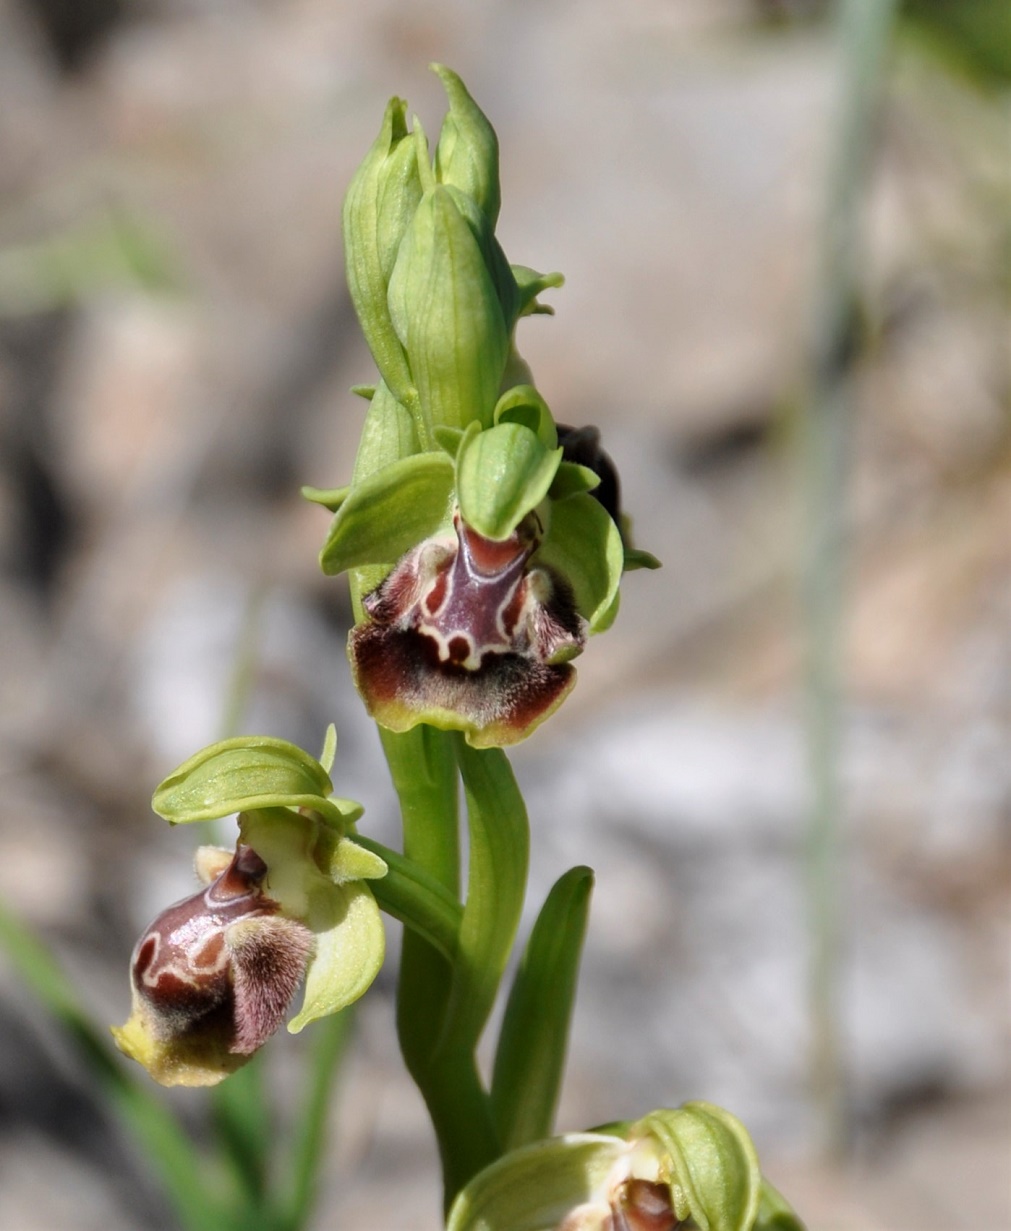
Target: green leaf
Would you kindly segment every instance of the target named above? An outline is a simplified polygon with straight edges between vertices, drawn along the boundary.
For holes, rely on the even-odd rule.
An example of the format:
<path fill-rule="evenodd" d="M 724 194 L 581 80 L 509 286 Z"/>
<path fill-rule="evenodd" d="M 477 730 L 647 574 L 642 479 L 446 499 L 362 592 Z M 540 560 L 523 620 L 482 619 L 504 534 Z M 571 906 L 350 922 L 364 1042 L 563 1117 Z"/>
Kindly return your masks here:
<path fill-rule="evenodd" d="M 624 558 L 621 536 L 616 525 L 601 505 L 592 495 L 578 493 L 560 502 L 552 502 L 550 523 L 546 537 L 531 561 L 531 565 L 544 564 L 555 568 L 572 586 L 578 611 L 588 620 L 591 632 L 602 631 L 619 586 Z"/>
<path fill-rule="evenodd" d="M 428 426 L 463 427 L 475 419 L 487 426 L 490 422 L 508 352 L 508 335 L 499 300 L 481 248 L 453 199 L 451 190 L 439 185 L 424 195 L 403 241 L 390 282 L 388 298 L 393 325 L 407 353 Z"/>
<path fill-rule="evenodd" d="M 334 518 L 319 558 L 323 573 L 335 574 L 354 567 L 372 564 L 392 564 L 407 551 L 435 533 L 448 522 L 453 485 L 453 463 L 442 451 L 422 453 L 393 462 L 361 482 L 356 482 Z"/>
<path fill-rule="evenodd" d="M 545 401 L 532 385 L 525 383 L 512 386 L 498 399 L 493 416 L 493 423 L 511 422 L 523 424 L 536 434 L 546 448 L 553 450 L 558 446 L 557 432 L 553 417 Z"/>
<path fill-rule="evenodd" d="M 741 1123 L 722 1108 L 703 1102 L 689 1102 L 678 1109 L 651 1113 L 635 1126 L 640 1131 L 644 1129 L 658 1140 L 667 1156 L 662 1177 L 670 1183 L 676 1212 L 679 1220 L 691 1216 L 702 1231 L 751 1231 L 758 1208 L 761 1180 L 756 1153 L 749 1135 Z"/>
<path fill-rule="evenodd" d="M 490 1013 L 519 923 L 525 891 L 529 850 L 529 827 L 524 803 L 507 759 L 500 749 L 478 750 L 470 747 L 459 734 L 452 738 L 464 786 L 470 840 L 468 890 L 460 926 L 458 947 L 438 1050 L 450 1054 L 456 1051 L 473 1051 Z"/>
<path fill-rule="evenodd" d="M 506 422 L 482 432 L 473 428 L 465 435 L 459 447 L 456 464 L 457 495 L 463 520 L 484 537 L 495 540 L 507 539 L 520 521 L 546 497 L 562 457 L 562 449 L 546 449 L 534 432 L 521 424 Z"/>
<path fill-rule="evenodd" d="M 442 126 L 435 156 L 435 171 L 440 182 L 457 187 L 475 200 L 494 228 L 500 208 L 499 160 L 498 141 L 493 127 L 473 99 L 457 74 L 440 64 L 431 64 L 431 68 L 441 78 L 450 106 Z"/>
<path fill-rule="evenodd" d="M 209 820 L 248 810 L 275 807 L 311 807 L 340 828 L 347 822 L 339 807 L 327 798 L 333 788 L 328 775 L 316 759 L 289 742 L 269 737 L 241 736 L 211 745 L 182 764 L 158 786 L 151 801 L 154 811 L 172 824 Z"/>
<path fill-rule="evenodd" d="M 289 1033 L 297 1033 L 312 1022 L 337 1012 L 359 998 L 371 984 L 382 966 L 385 950 L 385 936 L 379 908 L 369 889 L 357 881 L 341 886 L 331 886 L 313 893 L 307 923 L 316 935 L 316 951 L 308 967 L 302 1008 L 288 1024 Z"/>
<path fill-rule="evenodd" d="M 557 881 L 546 899 L 531 934 L 508 999 L 495 1058 L 491 1092 L 493 1110 L 504 1147 L 509 1150 L 551 1135 L 564 1069 L 565 1057 L 594 875 L 589 867 L 574 867 Z"/>
<path fill-rule="evenodd" d="M 611 1169 L 628 1151 L 627 1143 L 618 1138 L 597 1134 L 575 1134 L 540 1142 L 510 1152 L 474 1177 L 460 1193 L 450 1209 L 446 1231 L 556 1231 L 563 1219 L 576 1207 L 587 1201 L 605 1186 Z"/>
<path fill-rule="evenodd" d="M 417 398 L 405 353 L 391 321 L 386 292 L 401 242 L 422 195 L 413 138 L 407 133 L 405 101 L 393 97 L 387 106 L 380 133 L 353 177 L 344 202 L 342 217 L 347 283 L 365 338 L 386 384 L 402 402 L 410 406 Z"/>

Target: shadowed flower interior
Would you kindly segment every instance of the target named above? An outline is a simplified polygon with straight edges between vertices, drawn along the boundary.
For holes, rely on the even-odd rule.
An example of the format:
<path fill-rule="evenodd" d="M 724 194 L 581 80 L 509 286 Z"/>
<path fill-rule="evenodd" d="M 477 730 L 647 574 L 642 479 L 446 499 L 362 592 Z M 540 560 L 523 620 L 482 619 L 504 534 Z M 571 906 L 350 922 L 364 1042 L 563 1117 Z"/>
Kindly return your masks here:
<path fill-rule="evenodd" d="M 457 510 L 452 534 L 433 536 L 406 554 L 385 580 L 363 603 L 369 621 L 353 630 L 349 648 L 355 680 L 373 717 L 392 730 L 405 730 L 421 721 L 464 731 L 475 746 L 510 744 L 523 738 L 556 708 L 574 683 L 574 671 L 565 661 L 580 653 L 586 640 L 586 621 L 577 613 L 570 587 L 552 570 L 529 563 L 543 536 L 538 516 L 529 513 L 509 536 L 500 542 L 484 537 L 465 523 Z"/>

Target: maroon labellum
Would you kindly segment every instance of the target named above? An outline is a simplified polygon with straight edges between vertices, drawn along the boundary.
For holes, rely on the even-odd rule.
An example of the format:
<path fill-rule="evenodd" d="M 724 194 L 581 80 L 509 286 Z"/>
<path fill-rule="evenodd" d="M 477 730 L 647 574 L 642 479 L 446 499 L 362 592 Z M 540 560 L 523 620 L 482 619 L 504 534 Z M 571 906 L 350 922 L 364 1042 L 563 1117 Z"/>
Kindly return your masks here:
<path fill-rule="evenodd" d="M 455 515 L 453 534 L 429 539 L 406 554 L 383 583 L 363 600 L 369 621 L 353 630 L 349 646 L 354 676 L 371 714 L 383 725 L 401 732 L 421 722 L 465 731 L 475 747 L 517 742 L 553 711 L 574 683 L 574 671 L 565 660 L 581 652 L 587 632 L 566 583 L 547 569 L 529 564 L 540 540 L 540 524 L 532 514 L 505 541 L 485 539 Z"/>
<path fill-rule="evenodd" d="M 147 1066 L 158 1080 L 183 1084 L 206 1084 L 221 1077 L 258 1049 L 280 1025 L 313 951 L 314 935 L 305 925 L 278 914 L 279 907 L 262 889 L 267 866 L 251 847 L 240 844 L 231 858 L 224 851 L 216 861 L 219 870 L 202 890 L 164 910 L 138 940 L 130 963 L 135 1007 L 130 1021 L 116 1035 L 121 1048 Z"/>

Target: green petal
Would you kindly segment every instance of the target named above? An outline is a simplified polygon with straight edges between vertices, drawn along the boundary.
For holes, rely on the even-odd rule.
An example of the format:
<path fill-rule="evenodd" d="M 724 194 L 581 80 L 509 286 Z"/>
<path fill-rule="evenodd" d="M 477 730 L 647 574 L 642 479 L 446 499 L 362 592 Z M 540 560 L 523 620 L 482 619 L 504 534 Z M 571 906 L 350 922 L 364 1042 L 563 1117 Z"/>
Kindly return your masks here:
<path fill-rule="evenodd" d="M 378 855 L 347 838 L 342 838 L 337 844 L 330 858 L 329 875 L 336 884 L 344 884 L 355 880 L 372 879 L 380 879 L 386 876 L 388 869 L 384 860 Z"/>
<path fill-rule="evenodd" d="M 365 886 L 357 882 L 339 886 L 330 886 L 313 894 L 307 923 L 316 935 L 317 947 L 307 971 L 304 999 L 301 1009 L 287 1027 L 290 1032 L 297 1033 L 310 1023 L 338 1011 L 359 998 L 371 984 L 382 966 L 385 949 L 385 936 L 379 909 L 371 893 Z"/>
<path fill-rule="evenodd" d="M 484 537 L 495 540 L 507 539 L 523 517 L 540 503 L 546 496 L 561 460 L 562 449 L 548 450 L 534 432 L 521 424 L 506 422 L 485 431 L 472 430 L 460 441 L 456 465 L 457 495 L 463 520 Z"/>
<path fill-rule="evenodd" d="M 670 1183 L 676 1214 L 680 1220 L 691 1216 L 702 1231 L 751 1231 L 758 1208 L 761 1179 L 755 1150 L 748 1133 L 737 1119 L 721 1108 L 702 1102 L 691 1102 L 675 1110 L 654 1112 L 635 1127 L 645 1129 L 659 1141 L 666 1156 L 663 1178 Z"/>
<path fill-rule="evenodd" d="M 400 249 L 389 287 L 389 305 L 394 328 L 405 347 L 428 425 L 464 427 L 474 419 L 489 425 L 508 353 L 508 335 L 500 303 L 480 245 L 454 202 L 451 190 L 438 184 L 422 198 Z"/>
<path fill-rule="evenodd" d="M 569 461 L 562 461 L 549 493 L 553 501 L 563 500 L 580 493 L 593 491 L 601 482 L 600 476 L 588 467 Z"/>
<path fill-rule="evenodd" d="M 453 463 L 442 451 L 419 454 L 393 462 L 362 482 L 354 484 L 333 520 L 319 558 L 324 573 L 334 574 L 360 565 L 393 563 L 408 550 L 433 534 L 448 520 L 453 483 Z"/>
<path fill-rule="evenodd" d="M 555 1231 L 561 1221 L 576 1207 L 592 1199 L 603 1187 L 613 1166 L 628 1150 L 627 1143 L 615 1137 L 589 1133 L 572 1134 L 527 1146 L 509 1153 L 482 1171 L 461 1191 L 450 1210 L 446 1231 Z"/>
<path fill-rule="evenodd" d="M 528 267 L 513 264 L 511 268 L 517 286 L 518 306 L 519 316 L 538 313 L 551 314 L 554 309 L 537 304 L 537 296 L 546 289 L 561 287 L 564 283 L 564 276 L 558 272 L 542 274 Z"/>
<path fill-rule="evenodd" d="M 545 539 L 531 561 L 534 566 L 541 563 L 555 568 L 572 586 L 578 612 L 589 622 L 591 632 L 603 631 L 620 582 L 623 562 L 623 548 L 618 528 L 599 502 L 592 495 L 581 493 L 551 505 L 551 520 Z"/>
<path fill-rule="evenodd" d="M 209 746 L 182 764 L 158 786 L 151 801 L 156 813 L 174 824 L 208 820 L 255 808 L 308 806 L 315 809 L 340 828 L 346 820 L 339 807 L 327 799 L 333 789 L 328 775 L 316 759 L 289 742 L 268 737 L 241 736 Z"/>
<path fill-rule="evenodd" d="M 431 68 L 441 78 L 450 106 L 442 126 L 435 156 L 435 170 L 440 182 L 457 187 L 474 199 L 493 227 L 497 219 L 501 200 L 499 177 L 498 141 L 493 127 L 472 98 L 458 75 L 440 64 L 432 64 Z"/>
<path fill-rule="evenodd" d="M 557 432 L 553 417 L 545 401 L 532 385 L 525 383 L 513 386 L 500 397 L 493 414 L 493 423 L 498 424 L 504 422 L 520 423 L 531 429 L 548 449 L 555 449 L 558 444 Z"/>

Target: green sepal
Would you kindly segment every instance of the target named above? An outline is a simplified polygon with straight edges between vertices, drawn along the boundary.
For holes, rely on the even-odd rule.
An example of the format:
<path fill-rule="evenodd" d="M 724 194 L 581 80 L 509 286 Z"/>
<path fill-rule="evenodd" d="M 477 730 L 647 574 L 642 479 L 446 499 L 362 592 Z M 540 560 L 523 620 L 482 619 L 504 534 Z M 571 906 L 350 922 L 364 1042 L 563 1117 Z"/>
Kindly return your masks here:
<path fill-rule="evenodd" d="M 330 885 L 329 890 L 312 894 L 306 922 L 316 936 L 316 950 L 307 970 L 303 1003 L 299 1012 L 288 1024 L 289 1033 L 297 1033 L 312 1022 L 337 1012 L 359 998 L 369 988 L 382 966 L 385 954 L 385 935 L 378 905 L 369 889 L 357 881 L 341 885 Z"/>
<path fill-rule="evenodd" d="M 741 1122 L 723 1109 L 704 1102 L 690 1102 L 677 1109 L 653 1112 L 633 1126 L 632 1133 L 651 1136 L 660 1144 L 662 1156 L 661 1178 L 670 1185 L 676 1217 L 681 1220 L 691 1217 L 701 1231 L 751 1231 L 758 1208 L 761 1180 L 757 1157 L 750 1137 Z"/>
<path fill-rule="evenodd" d="M 563 500 L 580 493 L 593 491 L 601 482 L 600 476 L 590 468 L 574 462 L 562 461 L 551 487 L 549 494 L 553 501 Z"/>
<path fill-rule="evenodd" d="M 662 562 L 649 552 L 637 548 L 627 547 L 624 550 L 624 571 L 634 571 L 640 569 L 656 570 L 662 567 Z"/>
<path fill-rule="evenodd" d="M 551 1135 L 560 1091 L 580 961 L 594 879 L 592 869 L 577 866 L 564 874 L 552 887 L 534 925 L 509 994 L 495 1056 L 491 1093 L 492 1107 L 503 1148 L 514 1149 Z"/>
<path fill-rule="evenodd" d="M 321 489 L 308 485 L 304 485 L 300 488 L 302 497 L 308 501 L 322 506 L 333 512 L 337 512 L 351 490 L 350 485 L 333 489 Z"/>
<path fill-rule="evenodd" d="M 322 572 L 332 575 L 361 565 L 393 563 L 408 550 L 433 534 L 447 521 L 453 487 L 453 463 L 443 452 L 422 453 L 393 462 L 361 482 L 354 484 L 333 520 L 319 558 Z"/>
<path fill-rule="evenodd" d="M 532 385 L 526 383 L 513 386 L 500 397 L 493 413 L 493 423 L 520 423 L 532 430 L 547 449 L 555 449 L 558 444 L 557 431 L 553 417 L 545 401 Z"/>
<path fill-rule="evenodd" d="M 388 300 L 394 329 L 407 352 L 428 428 L 444 424 L 462 428 L 475 419 L 486 426 L 490 423 L 508 353 L 508 335 L 499 299 L 478 241 L 454 201 L 451 190 L 439 184 L 424 195 L 402 243 L 390 283 Z"/>
<path fill-rule="evenodd" d="M 529 428 L 517 423 L 503 423 L 482 432 L 474 423 L 460 442 L 456 460 L 456 492 L 463 521 L 486 538 L 499 541 L 507 539 L 525 515 L 537 506 L 546 496 L 562 457 L 562 449 L 548 450 Z"/>
<path fill-rule="evenodd" d="M 763 1177 L 761 1186 L 757 1214 L 752 1231 L 806 1231 L 803 1223 L 780 1193 Z"/>
<path fill-rule="evenodd" d="M 586 1201 L 606 1184 L 610 1171 L 628 1151 L 627 1143 L 615 1137 L 582 1132 L 538 1142 L 510 1152 L 477 1174 L 458 1195 L 449 1212 L 446 1231 L 554 1231 L 573 1209 Z"/>
<path fill-rule="evenodd" d="M 531 565 L 544 564 L 557 570 L 572 587 L 577 609 L 588 622 L 592 633 L 602 631 L 619 586 L 624 556 L 620 534 L 616 525 L 598 501 L 588 493 L 577 493 L 562 501 L 552 503 L 550 523 L 545 539 L 531 560 Z"/>
<path fill-rule="evenodd" d="M 387 106 L 380 132 L 352 179 L 343 206 L 342 218 L 347 284 L 366 340 L 384 380 L 400 401 L 412 406 L 417 397 L 406 356 L 390 319 L 387 292 L 399 248 L 422 194 L 413 140 L 407 130 L 405 102 L 393 97 Z"/>
<path fill-rule="evenodd" d="M 542 274 L 528 267 L 520 265 L 512 265 L 511 269 L 517 289 L 517 316 L 536 314 L 553 314 L 553 308 L 547 305 L 537 304 L 537 298 L 544 290 L 562 287 L 564 283 L 564 275 L 558 272 Z"/>
<path fill-rule="evenodd" d="M 340 831 L 349 823 L 340 806 L 329 798 L 332 788 L 329 776 L 317 760 L 296 746 L 282 739 L 244 736 L 222 741 L 206 748 L 182 764 L 159 785 L 152 798 L 153 811 L 173 824 L 210 820 L 253 809 L 310 807 Z"/>
<path fill-rule="evenodd" d="M 435 154 L 435 173 L 440 182 L 459 188 L 475 201 L 493 228 L 497 220 L 501 202 L 498 141 L 493 127 L 471 96 L 457 74 L 440 64 L 431 64 L 431 68 L 439 77 L 447 94 L 449 109 L 444 119 Z"/>

